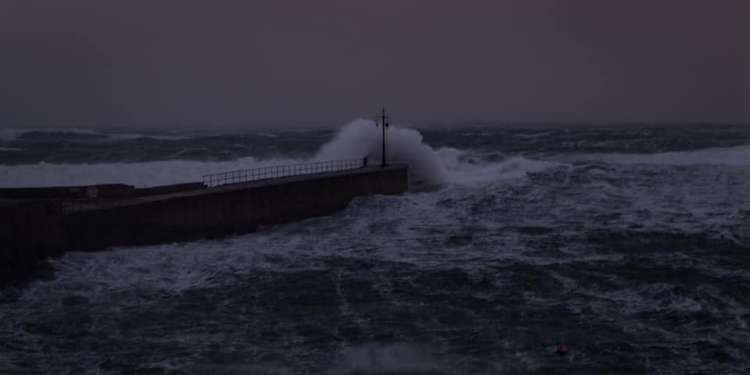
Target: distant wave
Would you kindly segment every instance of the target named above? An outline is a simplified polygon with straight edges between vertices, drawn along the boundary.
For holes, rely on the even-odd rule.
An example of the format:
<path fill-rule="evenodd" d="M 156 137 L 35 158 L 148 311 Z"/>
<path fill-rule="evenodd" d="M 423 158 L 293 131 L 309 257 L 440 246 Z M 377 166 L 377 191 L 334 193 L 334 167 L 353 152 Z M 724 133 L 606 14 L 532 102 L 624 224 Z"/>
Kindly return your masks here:
<path fill-rule="evenodd" d="M 65 129 L 37 128 L 22 129 L 14 128 L 0 128 L 0 140 L 5 141 L 13 141 L 18 139 L 27 134 L 34 133 L 61 134 L 93 135 L 103 135 L 103 134 L 92 130 L 75 128 Z"/>
<path fill-rule="evenodd" d="M 257 135 L 257 136 L 269 138 L 278 138 L 279 136 L 279 135 L 271 133 L 265 132 L 259 132 L 255 134 Z"/>
<path fill-rule="evenodd" d="M 183 135 L 159 134 L 121 133 L 110 133 L 78 128 L 30 128 L 26 129 L 10 128 L 0 128 L 0 141 L 12 142 L 33 134 L 38 134 L 46 136 L 58 136 L 61 138 L 71 138 L 74 140 L 87 142 L 118 141 L 136 139 L 143 139 L 176 140 L 190 139 L 191 137 Z"/>
<path fill-rule="evenodd" d="M 739 166 L 750 166 L 750 144 L 741 146 L 722 148 L 711 148 L 688 151 L 680 151 L 646 154 L 604 153 L 582 154 L 576 155 L 570 158 L 575 161 L 579 160 L 584 161 L 595 160 L 618 164 L 642 164 L 673 165 L 677 166 L 684 165 L 716 165 Z"/>
<path fill-rule="evenodd" d="M 515 134 L 515 137 L 523 139 L 528 139 L 535 140 L 541 138 L 548 137 L 554 134 L 550 131 L 544 131 L 542 132 L 521 133 Z"/>
<path fill-rule="evenodd" d="M 125 133 L 114 133 L 112 134 L 107 134 L 110 140 L 115 141 L 121 140 L 142 139 L 172 140 L 181 140 L 190 139 L 193 137 L 182 135 L 151 134 Z"/>

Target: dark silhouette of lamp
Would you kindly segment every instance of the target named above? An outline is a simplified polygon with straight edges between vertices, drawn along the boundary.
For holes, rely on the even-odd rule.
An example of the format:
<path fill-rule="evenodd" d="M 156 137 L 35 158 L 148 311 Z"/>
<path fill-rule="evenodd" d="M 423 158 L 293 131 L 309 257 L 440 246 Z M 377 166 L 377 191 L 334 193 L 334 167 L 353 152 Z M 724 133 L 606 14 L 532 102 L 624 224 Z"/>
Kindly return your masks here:
<path fill-rule="evenodd" d="M 385 140 L 386 128 L 390 126 L 388 122 L 389 116 L 386 115 L 386 111 L 383 106 L 381 113 L 379 117 L 380 122 L 376 121 L 376 126 L 382 126 L 382 144 L 381 163 L 381 167 L 386 167 L 386 142 Z"/>

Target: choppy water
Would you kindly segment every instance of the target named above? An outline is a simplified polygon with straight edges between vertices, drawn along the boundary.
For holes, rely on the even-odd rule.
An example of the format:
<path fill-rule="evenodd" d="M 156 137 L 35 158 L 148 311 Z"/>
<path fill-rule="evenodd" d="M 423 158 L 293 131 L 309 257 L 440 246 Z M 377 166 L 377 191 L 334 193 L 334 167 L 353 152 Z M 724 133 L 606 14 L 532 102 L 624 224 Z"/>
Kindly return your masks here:
<path fill-rule="evenodd" d="M 267 228 L 252 234 L 218 240 L 121 249 L 99 253 L 71 253 L 53 261 L 54 274 L 29 285 L 0 291 L 0 373 L 373 374 L 628 374 L 749 373 L 750 364 L 750 128 L 683 128 L 431 130 L 422 132 L 445 169 L 446 181 L 437 191 L 357 198 L 348 208 L 332 216 Z M 213 136 L 125 137 L 94 133 L 7 132 L 0 144 L 0 186 L 89 182 L 110 179 L 144 185 L 193 179 L 207 171 L 308 159 L 333 133 L 321 131 Z M 565 357 L 553 353 L 561 340 L 571 349 Z"/>

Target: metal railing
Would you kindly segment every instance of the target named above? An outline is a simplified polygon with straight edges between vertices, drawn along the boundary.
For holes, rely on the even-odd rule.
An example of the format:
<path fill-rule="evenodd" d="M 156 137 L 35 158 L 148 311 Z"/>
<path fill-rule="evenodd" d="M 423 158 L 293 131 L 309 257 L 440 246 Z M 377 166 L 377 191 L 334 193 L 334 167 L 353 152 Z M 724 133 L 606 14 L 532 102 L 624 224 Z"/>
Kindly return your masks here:
<path fill-rule="evenodd" d="M 349 159 L 286 165 L 262 167 L 250 169 L 229 171 L 221 173 L 211 174 L 203 176 L 203 184 L 209 187 L 215 187 L 224 185 L 242 183 L 260 180 L 283 177 L 349 170 L 360 168 L 367 166 L 367 159 Z"/>

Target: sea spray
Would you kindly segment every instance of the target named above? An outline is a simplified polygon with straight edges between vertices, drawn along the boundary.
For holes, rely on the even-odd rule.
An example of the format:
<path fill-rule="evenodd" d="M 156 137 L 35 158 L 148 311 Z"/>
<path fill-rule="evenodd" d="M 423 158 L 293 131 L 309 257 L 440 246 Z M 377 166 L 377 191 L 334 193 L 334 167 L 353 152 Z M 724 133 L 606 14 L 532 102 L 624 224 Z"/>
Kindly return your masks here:
<path fill-rule="evenodd" d="M 387 162 L 392 163 L 396 162 L 409 164 L 410 178 L 415 182 L 430 184 L 442 184 L 445 180 L 445 172 L 435 151 L 428 145 L 423 142 L 423 137 L 417 130 L 392 126 L 386 131 L 386 150 Z M 367 157 L 370 163 L 380 163 L 382 147 L 381 143 L 382 131 L 372 120 L 357 119 L 344 126 L 339 130 L 331 141 L 323 145 L 316 156 L 315 160 L 328 160 L 362 158 Z"/>

